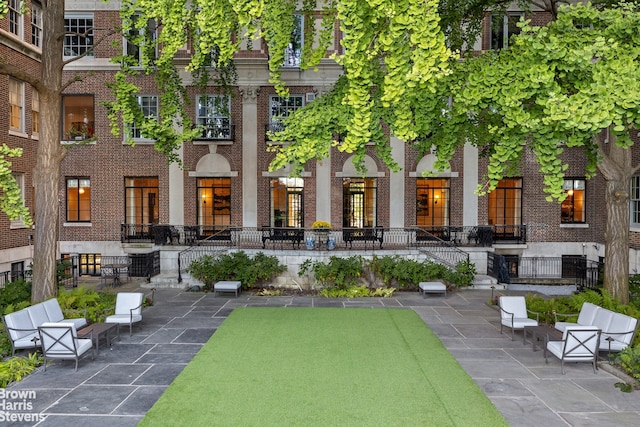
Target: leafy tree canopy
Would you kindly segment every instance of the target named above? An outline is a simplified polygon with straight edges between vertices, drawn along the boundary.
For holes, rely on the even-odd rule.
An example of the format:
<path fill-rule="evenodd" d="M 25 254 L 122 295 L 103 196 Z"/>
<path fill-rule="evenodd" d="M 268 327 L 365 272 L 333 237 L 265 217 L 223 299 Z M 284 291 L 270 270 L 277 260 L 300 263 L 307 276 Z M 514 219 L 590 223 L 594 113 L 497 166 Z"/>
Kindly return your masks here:
<path fill-rule="evenodd" d="M 26 225 L 31 225 L 32 221 L 28 209 L 24 204 L 21 190 L 11 172 L 11 163 L 7 158 L 21 156 L 23 150 L 16 148 L 10 148 L 5 144 L 1 144 L 0 149 L 0 210 L 6 213 L 11 221 L 21 218 Z"/>
<path fill-rule="evenodd" d="M 187 131 L 193 127 L 185 112 L 186 96 L 173 62 L 178 51 L 189 42 L 194 52 L 187 67 L 194 75 L 225 79 L 225 70 L 231 67 L 233 56 L 243 41 L 249 44 L 257 36 L 266 42 L 269 52 L 270 81 L 282 95 L 287 95 L 287 89 L 280 78 L 280 70 L 293 28 L 293 13 L 297 11 L 304 15 L 305 43 L 301 68 L 306 69 L 318 65 L 333 38 L 336 18 L 340 23 L 344 53 L 334 58 L 345 68 L 343 80 L 325 103 L 338 107 L 345 114 L 334 124 L 330 123 L 304 138 L 297 138 L 297 143 L 304 145 L 336 132 L 346 136 L 336 143 L 341 150 L 363 156 L 366 144 L 375 141 L 382 157 L 393 168 L 398 169 L 382 142 L 382 119 L 401 139 L 412 140 L 425 131 L 417 113 L 419 109 L 434 108 L 433 95 L 439 78 L 446 73 L 450 52 L 445 45 L 439 25 L 437 0 L 304 0 L 300 11 L 296 0 L 227 0 L 216 2 L 201 0 L 124 0 L 121 8 L 124 34 L 131 34 L 133 29 L 140 30 L 134 42 L 142 46 L 144 72 L 153 73 L 161 90 L 161 123 L 141 116 L 135 104 L 135 94 L 139 91 L 132 76 L 141 71 L 125 66 L 113 86 L 116 101 L 106 104 L 111 113 L 112 127 L 116 133 L 120 115 L 128 123 L 140 123 L 143 135 L 158 141 L 155 146 L 173 160 L 177 159 L 175 152 L 181 142 L 193 138 L 198 130 L 181 134 L 173 130 L 175 116 L 181 117 L 179 122 Z M 319 153 L 328 153 L 328 146 L 315 150 L 293 151 L 291 155 L 282 153 L 278 157 L 299 166 Z M 162 28 L 157 40 L 145 36 L 144 28 L 150 20 L 161 22 Z M 314 26 L 316 10 L 322 10 L 323 16 L 319 30 Z M 162 48 L 154 59 L 155 46 Z M 128 63 L 126 59 L 118 58 L 120 62 Z M 329 145 L 332 137 L 323 141 Z"/>
<path fill-rule="evenodd" d="M 458 146 L 470 142 L 482 148 L 490 159 L 485 190 L 491 191 L 503 176 L 517 173 L 526 145 L 534 152 L 544 178 L 548 199 L 564 199 L 562 185 L 567 164 L 560 157 L 565 147 L 582 147 L 588 158 L 587 174 L 592 175 L 607 155 L 595 137 L 608 128 L 611 140 L 621 147 L 631 147 L 630 131 L 640 126 L 640 14 L 630 5 L 599 11 L 590 5 L 578 5 L 562 8 L 557 20 L 545 27 L 535 27 L 526 22 L 522 24 L 522 33 L 512 41 L 510 48 L 471 59 L 455 65 L 455 70 L 438 89 L 444 113 L 431 118 L 438 124 L 432 137 L 418 144 L 422 151 L 437 145 L 440 167 L 445 167 Z"/>

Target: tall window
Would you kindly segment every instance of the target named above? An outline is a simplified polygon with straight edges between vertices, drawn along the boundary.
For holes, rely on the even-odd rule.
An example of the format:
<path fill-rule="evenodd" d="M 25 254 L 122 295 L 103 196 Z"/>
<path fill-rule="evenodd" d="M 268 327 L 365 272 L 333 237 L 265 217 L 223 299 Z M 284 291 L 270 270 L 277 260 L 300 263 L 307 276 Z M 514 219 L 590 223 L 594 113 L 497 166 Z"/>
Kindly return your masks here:
<path fill-rule="evenodd" d="M 94 99 L 93 95 L 65 95 L 63 98 L 63 112 L 64 122 L 62 139 L 67 140 L 84 140 L 93 138 L 95 132 L 94 111 Z"/>
<path fill-rule="evenodd" d="M 159 221 L 159 209 L 158 204 L 159 186 L 157 177 L 125 177 L 125 224 L 157 224 Z"/>
<path fill-rule="evenodd" d="M 21 132 L 24 132 L 24 83 L 11 77 L 9 80 L 9 90 L 10 118 L 9 123 L 10 125 L 10 129 Z"/>
<path fill-rule="evenodd" d="M 141 95 L 136 97 L 140 106 L 143 114 L 145 118 L 153 118 L 158 119 L 158 96 L 154 95 Z M 148 139 L 141 134 L 141 129 L 134 124 L 130 124 L 129 127 L 130 136 L 135 139 Z"/>
<path fill-rule="evenodd" d="M 566 198 L 561 205 L 561 223 L 585 223 L 585 193 L 586 181 L 583 179 L 565 179 L 563 185 L 563 189 L 566 194 Z"/>
<path fill-rule="evenodd" d="M 271 226 L 276 227 L 302 227 L 304 223 L 303 193 L 304 187 L 304 180 L 301 178 L 278 178 L 271 180 L 270 186 L 271 198 Z"/>
<path fill-rule="evenodd" d="M 203 128 L 202 135 L 202 139 L 219 139 L 228 140 L 232 138 L 230 114 L 230 97 L 227 95 L 199 95 L 197 98 L 197 124 Z"/>
<path fill-rule="evenodd" d="M 21 12 L 21 0 L 8 0 L 8 8 L 9 12 L 8 16 L 9 20 L 9 31 L 13 34 L 17 36 L 21 39 L 23 38 L 23 16 Z"/>
<path fill-rule="evenodd" d="M 505 225 L 522 225 L 522 178 L 508 178 L 500 180 L 497 188 L 488 194 L 488 203 L 489 207 L 488 218 L 490 225 L 504 226 Z"/>
<path fill-rule="evenodd" d="M 508 48 L 511 36 L 516 35 L 520 33 L 520 29 L 517 24 L 523 15 L 522 13 L 511 13 L 503 15 L 491 15 L 491 49 L 499 49 Z"/>
<path fill-rule="evenodd" d="M 630 189 L 630 221 L 632 226 L 640 227 L 640 175 L 636 175 L 631 178 Z"/>
<path fill-rule="evenodd" d="M 40 128 L 39 124 L 40 116 L 39 118 L 40 106 L 40 102 L 39 93 L 34 89 L 32 92 L 32 134 L 38 134 Z"/>
<path fill-rule="evenodd" d="M 343 182 L 343 227 L 355 227 L 359 228 L 366 227 L 373 227 L 377 225 L 377 197 L 376 186 L 377 182 L 375 178 L 345 178 Z"/>
<path fill-rule="evenodd" d="M 197 184 L 198 206 L 198 224 L 201 225 L 205 234 L 223 229 L 231 224 L 231 178 L 199 178 Z"/>
<path fill-rule="evenodd" d="M 295 20 L 290 42 L 286 48 L 285 47 L 284 67 L 299 67 L 301 63 L 303 44 L 303 16 L 300 14 L 294 14 L 293 19 Z"/>
<path fill-rule="evenodd" d="M 427 178 L 418 178 L 416 184 L 416 226 L 449 226 L 449 179 Z"/>
<path fill-rule="evenodd" d="M 15 281 L 19 279 L 23 279 L 25 276 L 25 270 L 24 261 L 18 261 L 20 262 L 15 262 L 11 263 L 11 281 Z"/>
<path fill-rule="evenodd" d="M 82 178 L 75 177 L 66 179 L 67 195 L 67 209 L 66 222 L 87 222 L 91 220 L 90 209 L 91 211 L 91 191 L 90 178 Z"/>
<path fill-rule="evenodd" d="M 101 258 L 101 254 L 88 254 L 80 253 L 79 256 L 79 275 L 86 276 L 98 276 L 101 274 L 100 270 Z"/>
<path fill-rule="evenodd" d="M 33 45 L 37 47 L 41 47 L 42 39 L 42 10 L 40 6 L 32 2 L 31 5 L 31 41 Z"/>
<path fill-rule="evenodd" d="M 129 33 L 125 38 L 125 54 L 132 57 L 137 64 L 140 64 L 141 60 L 141 51 L 143 50 L 147 51 L 148 57 L 154 60 L 157 56 L 156 46 L 157 34 L 157 25 L 155 21 L 151 19 L 147 21 L 145 28 L 132 28 Z M 134 23 L 137 27 L 137 22 L 138 18 L 136 16 Z"/>
<path fill-rule="evenodd" d="M 93 15 L 69 14 L 65 16 L 65 29 L 66 33 L 64 37 L 63 50 L 65 57 L 76 57 L 82 55 L 93 56 L 92 50 L 93 48 Z"/>
<path fill-rule="evenodd" d="M 304 97 L 301 95 L 291 95 L 287 98 L 273 95 L 270 99 L 270 131 L 276 132 L 285 129 L 282 120 L 290 115 L 296 110 L 303 107 L 304 103 Z"/>

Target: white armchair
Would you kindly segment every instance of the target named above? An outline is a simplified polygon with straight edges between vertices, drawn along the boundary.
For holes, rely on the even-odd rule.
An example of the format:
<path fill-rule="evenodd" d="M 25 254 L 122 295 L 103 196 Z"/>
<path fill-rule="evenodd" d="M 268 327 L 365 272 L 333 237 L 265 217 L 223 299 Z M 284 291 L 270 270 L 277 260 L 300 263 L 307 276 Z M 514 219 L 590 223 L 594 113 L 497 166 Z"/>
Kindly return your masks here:
<path fill-rule="evenodd" d="M 77 371 L 79 358 L 90 351 L 94 359 L 92 337 L 82 339 L 77 337 L 76 329 L 74 323 L 45 322 L 38 329 L 44 360 L 44 369 L 46 372 L 46 367 L 47 359 L 54 359 L 75 360 L 75 370 Z"/>
<path fill-rule="evenodd" d="M 500 332 L 502 333 L 504 326 L 511 328 L 512 341 L 514 338 L 514 330 L 523 330 L 525 326 L 538 326 L 539 322 L 539 313 L 532 312 L 526 308 L 526 301 L 524 296 L 500 296 L 499 300 L 499 304 L 501 320 L 501 327 Z M 536 316 L 535 320 L 528 317 L 529 313 L 534 314 Z"/>
<path fill-rule="evenodd" d="M 142 309 L 144 297 L 144 293 L 123 292 L 117 293 L 115 311 L 114 315 L 107 316 L 105 322 L 108 323 L 118 323 L 118 334 L 119 336 L 119 325 L 128 324 L 130 328 L 130 337 L 132 334 L 132 325 L 142 321 Z"/>
<path fill-rule="evenodd" d="M 548 363 L 547 353 L 549 352 L 561 360 L 561 373 L 565 374 L 564 361 L 573 362 L 592 362 L 594 373 L 596 373 L 597 365 L 597 357 L 599 349 L 601 330 L 590 326 L 573 325 L 566 327 L 563 333 L 563 337 L 561 341 L 551 341 L 547 340 L 545 348 L 545 362 Z"/>

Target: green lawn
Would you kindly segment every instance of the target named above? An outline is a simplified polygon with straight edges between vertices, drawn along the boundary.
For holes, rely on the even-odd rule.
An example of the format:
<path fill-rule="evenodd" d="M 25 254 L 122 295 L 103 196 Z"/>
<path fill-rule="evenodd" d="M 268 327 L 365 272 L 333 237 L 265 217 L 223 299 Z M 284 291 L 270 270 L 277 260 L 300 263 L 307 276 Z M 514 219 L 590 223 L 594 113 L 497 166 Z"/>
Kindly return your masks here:
<path fill-rule="evenodd" d="M 145 426 L 182 425 L 201 426 L 226 425 L 233 426 L 308 425 L 411 426 L 492 426 L 507 425 L 506 421 L 414 311 L 402 309 L 279 308 L 240 308 L 235 310 L 150 410 L 140 425 Z"/>

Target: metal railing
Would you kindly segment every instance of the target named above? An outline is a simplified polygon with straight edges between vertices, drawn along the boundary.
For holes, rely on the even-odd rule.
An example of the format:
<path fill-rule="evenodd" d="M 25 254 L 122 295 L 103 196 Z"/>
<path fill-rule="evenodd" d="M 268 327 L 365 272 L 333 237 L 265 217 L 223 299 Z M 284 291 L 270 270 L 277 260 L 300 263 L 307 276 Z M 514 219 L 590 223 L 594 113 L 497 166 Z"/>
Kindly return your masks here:
<path fill-rule="evenodd" d="M 121 224 L 121 242 L 126 243 L 146 242 L 158 245 L 170 245 L 189 246 L 201 244 L 236 246 L 252 248 L 261 243 L 261 228 L 245 228 L 232 226 L 220 227 L 201 225 L 139 224 Z M 481 226 L 413 226 L 406 228 L 384 228 L 383 246 L 429 246 L 434 241 L 444 241 L 456 246 L 488 247 L 497 244 L 511 243 L 518 244 L 526 244 L 527 230 L 527 225 L 503 225 Z M 337 246 L 344 244 L 343 229 L 332 229 L 329 233 L 335 240 Z M 305 239 L 313 236 L 314 229 L 304 229 Z M 274 229 L 288 229 L 285 227 L 267 227 Z"/>
<path fill-rule="evenodd" d="M 600 285 L 601 275 L 603 264 L 596 261 L 588 260 L 582 257 L 528 257 L 506 256 L 488 252 L 488 274 L 498 279 L 499 283 L 510 283 L 516 279 L 520 282 L 529 279 L 533 281 L 545 280 L 556 281 L 571 280 L 578 286 L 579 290 L 588 289 L 595 289 Z"/>
<path fill-rule="evenodd" d="M 79 269 L 79 256 L 72 256 L 57 260 L 57 277 L 58 285 L 67 288 L 76 287 L 78 283 Z M 17 280 L 22 279 L 29 281 L 32 279 L 32 270 L 30 269 L 20 271 L 10 271 L 0 272 L 0 289 L 5 288 L 6 284 Z"/>
<path fill-rule="evenodd" d="M 457 245 L 461 243 L 465 227 L 441 227 L 428 229 L 420 227 L 412 227 L 403 230 L 407 233 L 408 244 L 418 247 L 421 252 L 425 253 L 430 257 L 443 263 L 454 269 L 458 263 L 468 261 L 470 257 L 468 253 L 458 248 Z M 468 236 L 467 232 L 464 236 Z"/>

